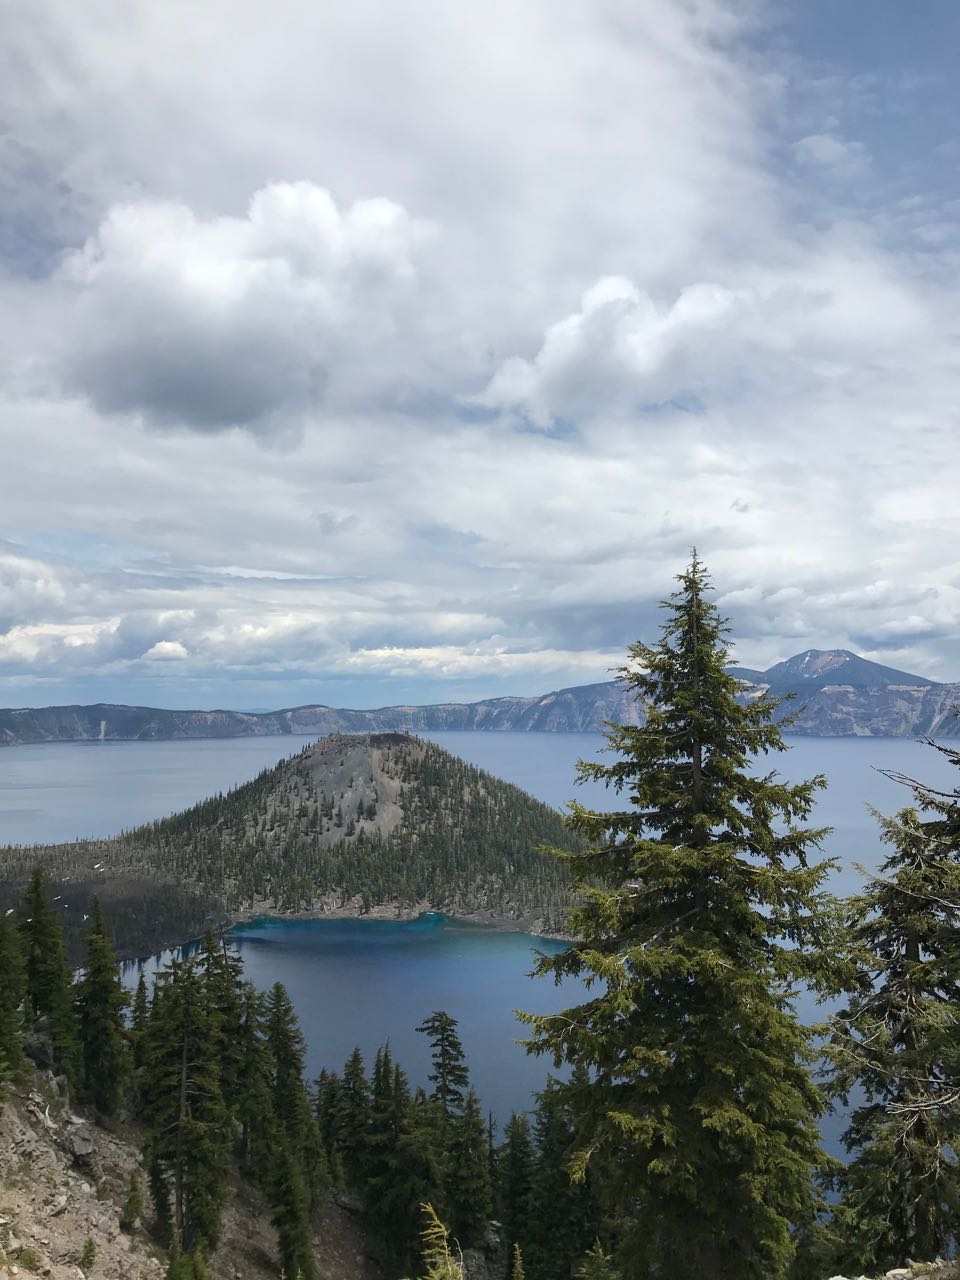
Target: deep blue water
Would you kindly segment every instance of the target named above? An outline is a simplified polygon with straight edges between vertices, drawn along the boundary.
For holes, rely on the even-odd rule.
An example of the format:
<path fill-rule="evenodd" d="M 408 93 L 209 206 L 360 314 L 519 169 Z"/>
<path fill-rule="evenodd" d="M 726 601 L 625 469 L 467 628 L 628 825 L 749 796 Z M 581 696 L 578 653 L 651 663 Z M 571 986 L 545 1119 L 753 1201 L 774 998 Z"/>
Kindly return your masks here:
<path fill-rule="evenodd" d="M 410 923 L 358 921 L 260 922 L 239 929 L 235 938 L 250 978 L 263 989 L 281 980 L 291 992 L 308 1039 L 310 1071 L 339 1066 L 356 1043 L 370 1059 L 385 1038 L 417 1084 L 425 1081 L 428 1046 L 413 1028 L 434 1009 L 444 1008 L 458 1019 L 481 1100 L 501 1117 L 526 1104 L 531 1091 L 542 1084 L 548 1065 L 527 1057 L 513 1041 L 524 1033 L 511 1014 L 516 1007 L 548 1013 L 577 1000 L 576 990 L 557 991 L 549 981 L 528 979 L 536 945 L 549 951 L 555 944 L 431 917 Z M 56 744 L 0 750 L 0 842 L 34 842 L 107 835 L 190 804 L 245 779 L 304 745 L 305 739 L 277 738 L 130 744 Z M 868 803 L 888 813 L 909 802 L 909 793 L 882 775 L 880 768 L 899 770 L 933 783 L 953 783 L 955 773 L 933 748 L 902 739 L 793 739 L 790 751 L 770 762 L 792 781 L 823 771 L 831 783 L 817 806 L 816 823 L 834 826 L 825 848 L 841 862 L 833 887 L 848 892 L 861 882 L 854 863 L 875 867 L 882 853 Z M 574 787 L 575 760 L 596 757 L 603 743 L 598 734 L 441 733 L 429 736 L 448 749 L 560 806 L 574 796 L 599 809 L 612 800 L 601 786 Z M 835 1147 L 836 1121 L 826 1125 L 829 1146 Z"/>
<path fill-rule="evenodd" d="M 550 980 L 527 978 L 535 959 L 534 947 L 549 953 L 561 948 L 560 942 L 460 923 L 436 914 L 406 922 L 343 920 L 301 922 L 261 920 L 236 928 L 231 935 L 243 960 L 246 975 L 262 990 L 282 981 L 294 1002 L 307 1040 L 309 1078 L 314 1078 L 322 1067 L 339 1070 L 356 1044 L 371 1068 L 377 1048 L 387 1040 L 396 1060 L 407 1070 L 413 1084 L 428 1085 L 429 1045 L 414 1029 L 434 1010 L 443 1009 L 456 1017 L 472 1077 L 484 1107 L 504 1121 L 513 1109 L 525 1109 L 533 1092 L 543 1086 L 549 1065 L 526 1054 L 515 1041 L 527 1033 L 514 1017 L 515 1006 L 542 1013 L 557 1011 L 580 999 L 581 985 L 567 982 L 558 990 Z M 138 967 L 130 964 L 124 975 L 131 985 L 137 981 Z M 147 962 L 148 979 L 155 963 Z"/>

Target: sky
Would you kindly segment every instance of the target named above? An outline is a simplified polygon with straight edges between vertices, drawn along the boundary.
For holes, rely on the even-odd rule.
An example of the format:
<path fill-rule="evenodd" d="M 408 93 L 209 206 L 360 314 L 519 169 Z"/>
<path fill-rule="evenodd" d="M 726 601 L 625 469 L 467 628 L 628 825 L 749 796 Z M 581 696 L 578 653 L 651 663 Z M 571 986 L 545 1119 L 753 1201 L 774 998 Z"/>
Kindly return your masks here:
<path fill-rule="evenodd" d="M 0 706 L 106 701 L 185 707 L 371 706 L 532 693 L 609 678 L 631 641 L 657 638 L 658 606 L 695 545 L 710 570 L 742 664 L 760 668 L 810 647 L 842 647 L 931 678 L 960 680 L 960 305 L 960 84 L 955 73 L 960 11 L 954 0 L 927 0 L 922 21 L 900 0 L 839 4 L 834 0 L 491 0 L 467 2 L 176 0 L 0 0 Z"/>

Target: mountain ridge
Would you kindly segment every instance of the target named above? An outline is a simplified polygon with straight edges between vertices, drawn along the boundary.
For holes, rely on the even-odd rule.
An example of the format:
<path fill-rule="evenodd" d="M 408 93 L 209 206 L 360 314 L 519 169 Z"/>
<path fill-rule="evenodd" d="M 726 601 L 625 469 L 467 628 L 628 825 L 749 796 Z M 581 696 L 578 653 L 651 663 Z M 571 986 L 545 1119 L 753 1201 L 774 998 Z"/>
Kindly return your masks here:
<path fill-rule="evenodd" d="M 0 708 L 0 745 L 72 741 L 139 741 L 250 736 L 318 735 L 339 732 L 433 732 L 455 730 L 487 731 L 596 732 L 609 722 L 641 724 L 644 712 L 632 693 L 615 680 L 568 687 L 533 696 L 507 695 L 465 703 L 450 702 L 421 705 L 398 705 L 369 709 L 334 708 L 324 704 L 305 704 L 269 712 L 214 710 L 174 710 L 109 703 L 31 708 Z M 810 650 L 763 670 L 734 666 L 728 669 L 742 681 L 744 697 L 794 695 L 796 700 L 783 713 L 796 716 L 790 732 L 808 736 L 960 736 L 960 721 L 954 711 L 960 704 L 960 683 L 943 683 L 875 663 L 847 650 Z"/>

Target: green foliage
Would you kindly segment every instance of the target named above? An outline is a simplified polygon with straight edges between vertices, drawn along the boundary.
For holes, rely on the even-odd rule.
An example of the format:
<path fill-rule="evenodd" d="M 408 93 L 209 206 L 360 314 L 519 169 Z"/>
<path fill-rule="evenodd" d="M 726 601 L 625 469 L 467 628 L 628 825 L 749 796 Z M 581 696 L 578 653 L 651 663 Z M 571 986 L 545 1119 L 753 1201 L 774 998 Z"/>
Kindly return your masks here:
<path fill-rule="evenodd" d="M 218 1023 L 203 976 L 194 961 L 175 961 L 157 976 L 146 1037 L 144 1095 L 148 1134 L 146 1146 L 151 1185 L 160 1220 L 172 1226 L 172 1237 L 184 1255 L 213 1248 L 218 1241 L 233 1137 L 230 1116 L 222 1095 L 217 1044 Z"/>
<path fill-rule="evenodd" d="M 274 1209 L 272 1221 L 277 1230 L 280 1257 L 284 1273 L 290 1276 L 300 1276 L 304 1280 L 314 1280 L 316 1269 L 310 1230 L 310 1203 L 309 1194 L 303 1175 L 300 1154 L 293 1150 L 288 1137 L 279 1137 L 273 1155 L 273 1170 L 269 1190 Z"/>
<path fill-rule="evenodd" d="M 525 1273 L 523 1263 L 522 1251 L 519 1244 L 514 1243 L 512 1253 L 511 1273 L 510 1274 L 511 1280 L 525 1280 Z"/>
<path fill-rule="evenodd" d="M 619 1273 L 614 1264 L 612 1255 L 604 1251 L 598 1238 L 586 1254 L 576 1274 L 578 1280 L 619 1280 Z"/>
<path fill-rule="evenodd" d="M 465 1092 L 469 1086 L 469 1073 L 465 1064 L 463 1048 L 457 1032 L 457 1021 L 444 1011 L 435 1011 L 415 1030 L 429 1037 L 433 1069 L 428 1078 L 434 1086 L 433 1096 L 439 1104 L 446 1120 L 460 1113 L 463 1109 Z"/>
<path fill-rule="evenodd" d="M 519 1247 L 525 1256 L 528 1252 L 531 1229 L 532 1193 L 535 1164 L 535 1153 L 530 1124 L 526 1116 L 513 1113 L 506 1127 L 504 1143 L 500 1151 L 498 1163 L 499 1178 L 500 1216 L 507 1248 Z"/>
<path fill-rule="evenodd" d="M 116 1114 L 129 1067 L 128 1045 L 122 1013 L 128 1001 L 121 980 L 119 968 L 105 929 L 99 901 L 94 898 L 92 923 L 85 936 L 86 953 L 84 970 L 76 986 L 76 998 L 82 1066 L 82 1097 L 105 1116 Z"/>
<path fill-rule="evenodd" d="M 73 1002 L 72 982 L 60 919 L 50 903 L 49 883 L 43 869 L 38 866 L 33 872 L 24 901 L 20 924 L 25 962 L 28 1007 L 34 1017 L 47 1017 L 57 1065 L 67 1076 L 72 1086 L 77 1084 L 81 1071 L 79 1037 Z"/>
<path fill-rule="evenodd" d="M 144 1206 L 142 1186 L 139 1174 L 135 1171 L 131 1173 L 127 1191 L 120 1217 L 120 1225 L 122 1229 L 129 1232 L 134 1230 L 143 1217 Z"/>
<path fill-rule="evenodd" d="M 131 1023 L 129 1036 L 132 1052 L 132 1062 L 135 1070 L 139 1070 L 143 1065 L 143 1042 L 149 1016 L 149 1000 L 146 982 L 144 974 L 141 969 L 132 1004 Z"/>
<path fill-rule="evenodd" d="M 597 1207 L 590 1178 L 572 1181 L 570 1168 L 577 1138 L 569 1094 L 560 1082 L 551 1078 L 538 1096 L 535 1120 L 535 1160 L 530 1183 L 524 1255 L 529 1280 L 567 1280 L 574 1265 L 595 1237 L 597 1230 Z M 585 1069 L 578 1065 L 571 1078 L 571 1085 L 582 1090 L 589 1082 Z"/>
<path fill-rule="evenodd" d="M 26 976 L 19 930 L 12 916 L 2 915 L 0 919 L 0 1086 L 5 1080 L 21 1078 L 26 1065 L 22 1046 L 23 1024 L 23 1003 L 27 992 Z"/>
<path fill-rule="evenodd" d="M 341 1080 L 339 1116 L 336 1131 L 336 1148 L 340 1158 L 348 1186 L 359 1189 L 364 1183 L 367 1169 L 368 1137 L 371 1119 L 371 1103 L 370 1086 L 365 1073 L 364 1062 L 359 1048 L 355 1048 L 345 1065 Z"/>
<path fill-rule="evenodd" d="M 24 1246 L 17 1256 L 17 1260 L 20 1266 L 31 1272 L 39 1272 L 43 1263 L 41 1256 L 37 1250 L 31 1246 Z"/>
<path fill-rule="evenodd" d="M 422 1280 L 462 1280 L 462 1269 L 451 1254 L 447 1230 L 438 1217 L 432 1205 L 428 1203 L 424 1203 L 420 1206 L 426 1220 L 422 1233 L 422 1252 L 427 1270 Z"/>
<path fill-rule="evenodd" d="M 571 1173 L 580 1178 L 590 1169 L 605 1206 L 619 1221 L 618 1261 L 628 1276 L 760 1280 L 783 1275 L 793 1251 L 790 1229 L 817 1214 L 813 1175 L 826 1166 L 816 1123 L 826 1104 L 809 1076 L 810 1041 L 792 1013 L 794 983 L 819 980 L 831 951 L 822 923 L 824 863 L 807 863 L 823 834 L 805 826 L 822 777 L 795 786 L 750 767 L 757 756 L 785 750 L 772 699 L 739 703 L 737 680 L 727 675 L 726 626 L 706 597 L 708 577 L 695 555 L 670 601 L 658 646 L 634 645 L 619 678 L 648 703 L 643 727 L 612 725 L 606 738 L 617 758 L 611 763 L 581 763 L 580 778 L 602 781 L 629 801 L 623 810 L 606 814 L 571 805 L 570 826 L 590 844 L 586 852 L 563 855 L 583 897 L 570 914 L 569 931 L 580 941 L 539 963 L 540 974 L 582 976 L 595 993 L 585 1003 L 558 1015 L 531 1017 L 530 1050 L 589 1070 L 590 1077 L 555 1085 L 575 1120 Z"/>
<path fill-rule="evenodd" d="M 843 1138 L 852 1159 L 836 1180 L 842 1195 L 832 1223 L 840 1241 L 840 1263 L 855 1260 L 858 1268 L 882 1270 L 901 1265 L 905 1258 L 932 1258 L 947 1254 L 955 1239 L 960 1200 L 960 1169 L 956 1155 L 960 1138 L 960 826 L 940 794 L 938 815 L 923 822 L 916 809 L 905 809 L 892 818 L 880 818 L 883 838 L 892 851 L 863 893 L 846 902 L 846 922 L 855 980 L 847 1005 L 832 1017 L 828 1053 L 833 1069 L 830 1091 L 845 1103 L 855 1089 L 860 1097 Z M 917 786 L 917 799 L 926 802 L 925 788 Z"/>
<path fill-rule="evenodd" d="M 89 1272 L 95 1264 L 97 1254 L 96 1243 L 90 1236 L 85 1239 L 78 1261 L 78 1264 L 82 1271 Z"/>
<path fill-rule="evenodd" d="M 471 1089 L 467 1094 L 461 1114 L 450 1121 L 448 1129 L 448 1173 L 446 1191 L 453 1232 L 463 1249 L 473 1248 L 481 1243 L 492 1212 L 492 1198 L 486 1129 L 476 1093 Z"/>

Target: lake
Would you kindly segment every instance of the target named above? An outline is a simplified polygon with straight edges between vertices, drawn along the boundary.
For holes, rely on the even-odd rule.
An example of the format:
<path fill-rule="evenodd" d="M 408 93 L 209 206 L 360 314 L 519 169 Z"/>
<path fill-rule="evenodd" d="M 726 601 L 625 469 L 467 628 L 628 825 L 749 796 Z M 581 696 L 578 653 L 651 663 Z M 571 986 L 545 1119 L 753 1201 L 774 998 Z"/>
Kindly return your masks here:
<path fill-rule="evenodd" d="M 261 922 L 238 929 L 235 939 L 250 977 L 261 989 L 281 980 L 291 992 L 308 1038 L 310 1071 L 339 1066 L 357 1042 L 369 1060 L 385 1038 L 416 1084 L 426 1082 L 427 1046 L 414 1027 L 434 1009 L 444 1008 L 457 1018 L 481 1101 L 503 1119 L 543 1082 L 547 1065 L 527 1057 L 513 1040 L 524 1033 L 511 1016 L 515 1007 L 549 1013 L 576 999 L 576 994 L 527 977 L 537 946 L 550 951 L 556 944 L 431 917 L 408 923 L 359 921 Z M 108 835 L 186 806 L 248 778 L 305 745 L 307 739 L 285 737 L 149 743 L 71 743 L 0 749 L 0 842 L 29 843 Z M 868 804 L 889 813 L 909 802 L 909 792 L 882 775 L 881 768 L 902 771 L 932 783 L 954 785 L 956 773 L 935 750 L 907 739 L 791 739 L 789 751 L 772 763 L 791 781 L 824 772 L 830 782 L 817 807 L 816 822 L 835 828 L 824 846 L 841 861 L 833 887 L 847 893 L 861 882 L 854 863 L 876 866 L 882 852 Z M 596 757 L 603 744 L 597 734 L 486 733 L 453 732 L 427 735 L 447 749 L 511 781 L 558 808 L 574 796 L 600 808 L 609 800 L 602 786 L 573 787 L 576 759 Z"/>

